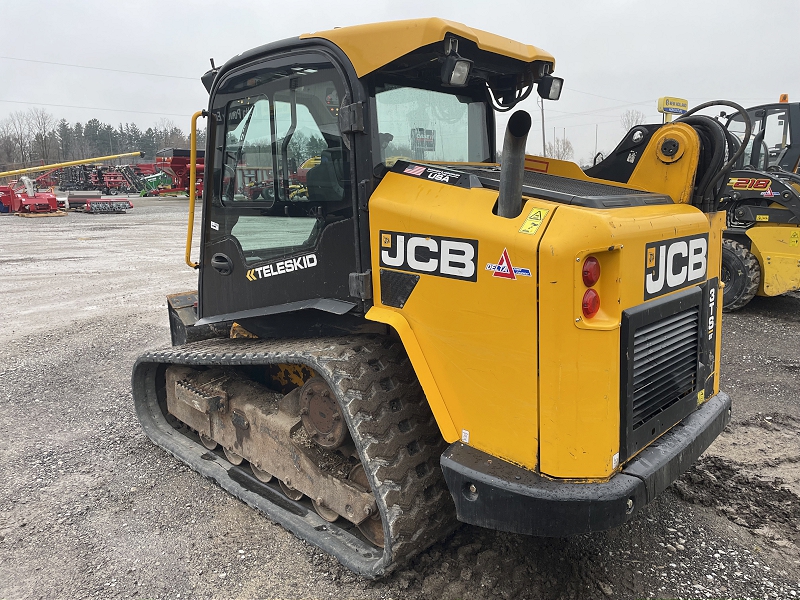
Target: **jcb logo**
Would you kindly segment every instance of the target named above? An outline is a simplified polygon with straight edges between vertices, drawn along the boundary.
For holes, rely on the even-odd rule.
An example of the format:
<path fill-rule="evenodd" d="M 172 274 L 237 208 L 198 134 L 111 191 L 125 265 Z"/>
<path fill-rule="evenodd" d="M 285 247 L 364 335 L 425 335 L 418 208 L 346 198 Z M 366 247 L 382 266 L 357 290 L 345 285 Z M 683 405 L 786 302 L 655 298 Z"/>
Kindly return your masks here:
<path fill-rule="evenodd" d="M 380 265 L 384 267 L 413 272 L 472 281 L 477 281 L 476 259 L 478 248 L 478 240 L 447 238 L 406 233 L 381 231 Z"/>
<path fill-rule="evenodd" d="M 708 254 L 708 234 L 678 238 L 647 244 L 646 249 L 645 285 L 644 296 L 645 300 L 651 299 L 673 291 L 681 289 L 705 280 L 707 272 Z"/>

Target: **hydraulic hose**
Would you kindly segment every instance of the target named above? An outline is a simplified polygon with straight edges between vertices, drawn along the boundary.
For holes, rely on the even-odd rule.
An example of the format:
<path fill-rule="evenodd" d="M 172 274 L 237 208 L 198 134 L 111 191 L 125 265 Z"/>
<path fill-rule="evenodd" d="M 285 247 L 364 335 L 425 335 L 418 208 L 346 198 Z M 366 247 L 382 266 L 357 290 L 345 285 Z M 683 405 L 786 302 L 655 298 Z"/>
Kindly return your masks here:
<path fill-rule="evenodd" d="M 695 204 L 699 203 L 704 212 L 710 212 L 714 207 L 715 200 L 718 195 L 717 185 L 730 170 L 743 153 L 749 141 L 752 131 L 752 121 L 744 108 L 739 104 L 725 100 L 713 100 L 699 105 L 684 113 L 677 121 L 685 122 L 696 129 L 703 139 L 704 134 L 713 136 L 714 140 L 700 140 L 711 142 L 714 147 L 712 157 L 706 161 L 703 176 L 700 183 L 696 187 Z M 698 111 L 711 107 L 721 105 L 732 107 L 742 116 L 745 123 L 745 131 L 742 142 L 737 145 L 733 135 L 715 119 L 700 115 L 693 117 Z M 730 157 L 721 168 L 717 165 L 723 161 L 726 153 Z"/>

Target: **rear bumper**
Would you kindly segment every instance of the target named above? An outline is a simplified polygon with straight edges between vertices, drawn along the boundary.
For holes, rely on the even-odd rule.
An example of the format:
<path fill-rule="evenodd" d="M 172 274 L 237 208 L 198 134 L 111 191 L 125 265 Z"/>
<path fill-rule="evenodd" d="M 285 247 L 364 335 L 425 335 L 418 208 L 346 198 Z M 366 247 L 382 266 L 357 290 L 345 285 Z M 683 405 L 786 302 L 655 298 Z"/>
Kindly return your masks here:
<path fill-rule="evenodd" d="M 708 447 L 730 421 L 731 401 L 727 394 L 720 393 L 710 399 L 644 450 L 606 483 L 572 483 L 552 480 L 455 441 L 441 456 L 441 464 L 448 487 L 455 502 L 458 520 L 490 529 L 533 535 L 559 537 L 609 529 L 624 524 L 682 474 Z"/>

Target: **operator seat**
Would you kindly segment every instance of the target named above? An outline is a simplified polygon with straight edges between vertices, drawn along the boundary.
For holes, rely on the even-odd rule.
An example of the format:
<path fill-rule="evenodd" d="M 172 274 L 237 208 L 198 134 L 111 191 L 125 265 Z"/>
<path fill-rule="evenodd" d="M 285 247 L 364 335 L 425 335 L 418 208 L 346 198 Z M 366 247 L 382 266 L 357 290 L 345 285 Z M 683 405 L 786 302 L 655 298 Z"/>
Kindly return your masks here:
<path fill-rule="evenodd" d="M 319 164 L 308 171 L 306 181 L 310 201 L 333 202 L 340 202 L 345 199 L 345 190 L 349 177 L 349 167 L 343 155 L 342 147 L 333 147 L 322 151 Z"/>

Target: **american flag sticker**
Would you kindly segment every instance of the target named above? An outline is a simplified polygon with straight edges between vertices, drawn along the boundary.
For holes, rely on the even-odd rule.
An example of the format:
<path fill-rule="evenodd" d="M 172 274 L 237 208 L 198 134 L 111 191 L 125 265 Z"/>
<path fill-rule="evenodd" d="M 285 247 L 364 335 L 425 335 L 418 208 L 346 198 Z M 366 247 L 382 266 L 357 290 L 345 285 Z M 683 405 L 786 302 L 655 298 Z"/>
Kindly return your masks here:
<path fill-rule="evenodd" d="M 427 167 L 421 166 L 410 165 L 402 172 L 415 176 L 419 176 L 423 174 L 426 168 Z"/>

